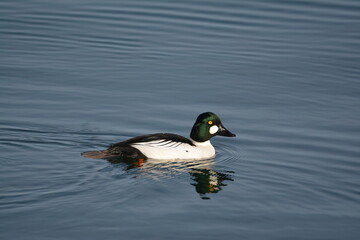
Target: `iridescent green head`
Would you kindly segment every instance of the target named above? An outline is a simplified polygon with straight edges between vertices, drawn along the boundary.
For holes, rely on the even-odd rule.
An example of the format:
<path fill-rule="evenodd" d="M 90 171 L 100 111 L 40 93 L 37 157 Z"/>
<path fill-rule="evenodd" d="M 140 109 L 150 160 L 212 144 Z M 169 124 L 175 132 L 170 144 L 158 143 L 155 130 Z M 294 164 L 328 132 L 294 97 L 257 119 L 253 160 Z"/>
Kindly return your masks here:
<path fill-rule="evenodd" d="M 191 132 L 190 136 L 192 140 L 199 142 L 204 142 L 210 140 L 212 137 L 217 135 L 231 137 L 235 137 L 236 135 L 227 130 L 222 124 L 220 118 L 215 114 L 211 112 L 206 112 L 199 115 L 191 131 Z"/>

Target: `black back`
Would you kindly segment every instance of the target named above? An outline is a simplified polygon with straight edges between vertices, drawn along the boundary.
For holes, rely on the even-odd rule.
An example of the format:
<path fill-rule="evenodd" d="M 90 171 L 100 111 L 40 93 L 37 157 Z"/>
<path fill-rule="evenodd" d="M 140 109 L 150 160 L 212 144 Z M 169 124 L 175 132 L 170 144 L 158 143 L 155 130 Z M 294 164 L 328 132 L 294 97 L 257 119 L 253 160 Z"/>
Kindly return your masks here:
<path fill-rule="evenodd" d="M 159 141 L 157 140 L 169 141 L 185 143 L 194 146 L 194 144 L 188 139 L 179 135 L 168 133 L 154 133 L 156 134 L 151 134 L 139 136 L 117 143 L 113 144 L 108 148 L 119 147 L 123 147 L 138 143 L 144 142 Z"/>

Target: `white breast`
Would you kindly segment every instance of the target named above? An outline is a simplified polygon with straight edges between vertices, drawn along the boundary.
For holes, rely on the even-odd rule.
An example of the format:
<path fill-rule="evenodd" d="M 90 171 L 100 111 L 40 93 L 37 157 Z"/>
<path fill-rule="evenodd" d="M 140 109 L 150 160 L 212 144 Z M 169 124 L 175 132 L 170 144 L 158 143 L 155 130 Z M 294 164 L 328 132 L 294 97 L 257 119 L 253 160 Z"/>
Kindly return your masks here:
<path fill-rule="evenodd" d="M 195 146 L 190 145 L 186 143 L 176 142 L 171 141 L 155 140 L 157 141 L 146 142 L 142 142 L 130 145 L 135 148 L 136 148 L 142 152 L 146 156 L 151 159 L 165 159 L 169 160 L 182 159 L 206 159 L 214 157 L 215 153 L 215 149 L 214 148 L 209 141 L 204 142 L 200 143 L 201 142 L 192 141 Z"/>

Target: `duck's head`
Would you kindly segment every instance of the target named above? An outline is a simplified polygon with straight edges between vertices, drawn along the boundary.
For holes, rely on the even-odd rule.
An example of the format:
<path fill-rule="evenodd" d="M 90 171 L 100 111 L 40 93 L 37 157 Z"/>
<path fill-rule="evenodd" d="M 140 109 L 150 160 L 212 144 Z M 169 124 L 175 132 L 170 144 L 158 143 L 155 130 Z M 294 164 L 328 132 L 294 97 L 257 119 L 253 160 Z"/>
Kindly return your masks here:
<path fill-rule="evenodd" d="M 220 136 L 235 137 L 236 135 L 227 130 L 222 124 L 220 118 L 215 114 L 211 112 L 206 112 L 199 115 L 191 131 L 191 132 L 190 136 L 192 140 L 199 142 L 204 142 L 209 140 L 214 136 L 218 135 Z"/>

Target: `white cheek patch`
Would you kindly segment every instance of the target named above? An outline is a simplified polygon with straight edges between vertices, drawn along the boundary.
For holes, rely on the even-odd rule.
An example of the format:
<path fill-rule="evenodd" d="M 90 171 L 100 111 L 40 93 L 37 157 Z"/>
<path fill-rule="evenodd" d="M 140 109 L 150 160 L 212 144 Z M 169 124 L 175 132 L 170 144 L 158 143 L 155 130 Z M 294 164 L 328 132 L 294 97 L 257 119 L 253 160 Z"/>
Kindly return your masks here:
<path fill-rule="evenodd" d="M 211 134 L 215 134 L 217 131 L 218 133 L 219 127 L 215 125 L 213 126 L 211 126 L 209 130 L 210 135 Z"/>

